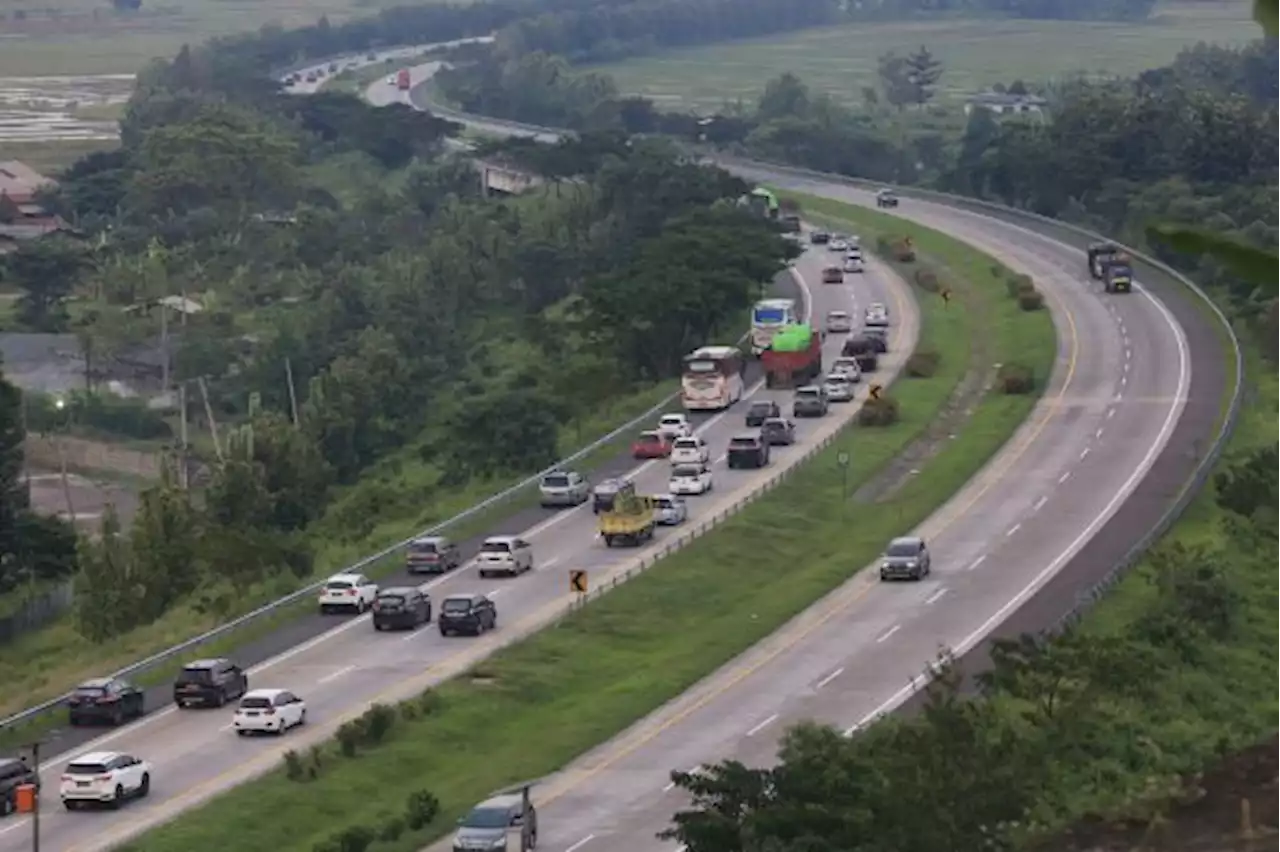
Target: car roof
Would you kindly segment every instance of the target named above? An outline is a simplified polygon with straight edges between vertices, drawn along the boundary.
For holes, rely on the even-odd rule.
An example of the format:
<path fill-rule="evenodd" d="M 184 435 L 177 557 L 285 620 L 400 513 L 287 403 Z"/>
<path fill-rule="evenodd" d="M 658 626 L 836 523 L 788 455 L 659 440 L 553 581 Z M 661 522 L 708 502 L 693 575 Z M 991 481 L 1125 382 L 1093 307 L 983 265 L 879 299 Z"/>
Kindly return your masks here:
<path fill-rule="evenodd" d="M 849 312 L 842 310 L 833 310 L 828 312 L 827 317 L 841 316 L 849 316 Z"/>
<path fill-rule="evenodd" d="M 364 575 L 353 572 L 342 572 L 331 576 L 330 576 L 327 581 L 353 581 L 364 579 Z"/>
<path fill-rule="evenodd" d="M 461 592 L 448 595 L 445 599 L 445 601 L 455 600 L 464 600 L 470 602 L 474 602 L 484 597 L 483 593 L 473 592 Z"/>
<path fill-rule="evenodd" d="M 287 690 L 280 688 L 258 688 L 247 691 L 242 698 L 273 698 Z"/>
<path fill-rule="evenodd" d="M 412 540 L 411 545 L 437 544 L 447 540 L 445 536 L 423 536 Z"/>
<path fill-rule="evenodd" d="M 796 393 L 805 392 L 811 392 L 815 393 L 820 391 L 819 387 L 815 385 L 805 385 L 796 389 Z"/>
<path fill-rule="evenodd" d="M 498 808 L 523 807 L 523 796 L 519 793 L 506 793 L 493 796 L 483 801 L 474 807 L 478 808 Z"/>
<path fill-rule="evenodd" d="M 657 437 L 661 438 L 662 434 L 657 430 L 646 430 L 640 433 L 640 437 Z"/>
<path fill-rule="evenodd" d="M 504 542 L 504 543 L 513 542 L 519 539 L 519 536 L 515 535 L 497 535 L 488 537 L 483 541 L 486 543 L 494 542 L 495 543 Z"/>
<path fill-rule="evenodd" d="M 757 400 L 752 402 L 752 407 L 772 407 L 776 405 L 776 401 L 769 399 L 764 400 Z"/>
<path fill-rule="evenodd" d="M 745 440 L 754 441 L 759 440 L 759 436 L 757 434 L 749 433 L 742 433 L 732 436 L 731 441 L 747 441 Z"/>
<path fill-rule="evenodd" d="M 676 439 L 674 443 L 698 443 L 702 440 L 700 436 L 696 435 L 689 435 L 685 436 L 682 436 Z"/>
<path fill-rule="evenodd" d="M 687 419 L 686 415 L 682 413 L 666 413 L 660 416 L 660 420 L 680 420 L 682 421 Z"/>
<path fill-rule="evenodd" d="M 116 680 L 116 678 L 110 677 L 97 677 L 87 679 L 78 684 L 77 688 L 90 688 L 107 686 Z"/>
<path fill-rule="evenodd" d="M 97 752 L 91 752 L 72 759 L 69 763 L 100 763 L 104 764 L 109 762 L 120 756 L 120 753 L 111 751 L 101 751 Z"/>
<path fill-rule="evenodd" d="M 392 586 L 379 589 L 379 595 L 404 595 L 421 592 L 417 586 Z"/>
<path fill-rule="evenodd" d="M 825 381 L 849 382 L 848 378 L 846 374 L 837 372 L 827 373 L 825 377 Z"/>
<path fill-rule="evenodd" d="M 212 668 L 218 665 L 229 662 L 226 658 L 205 658 L 192 661 L 184 665 L 184 668 L 191 669 L 199 669 Z"/>
<path fill-rule="evenodd" d="M 890 546 L 897 545 L 912 545 L 917 546 L 923 543 L 921 538 L 917 536 L 905 536 L 901 537 L 895 537 L 889 542 Z"/>
<path fill-rule="evenodd" d="M 782 417 L 769 417 L 764 422 L 765 427 L 771 424 L 789 425 L 789 421 Z"/>

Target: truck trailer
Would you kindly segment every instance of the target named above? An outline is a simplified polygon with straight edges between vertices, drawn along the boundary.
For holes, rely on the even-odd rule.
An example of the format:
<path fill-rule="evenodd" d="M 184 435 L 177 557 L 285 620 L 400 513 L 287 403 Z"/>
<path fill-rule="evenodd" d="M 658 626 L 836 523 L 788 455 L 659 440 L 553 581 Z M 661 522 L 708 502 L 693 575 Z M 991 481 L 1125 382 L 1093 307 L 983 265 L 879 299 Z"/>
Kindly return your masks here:
<path fill-rule="evenodd" d="M 822 374 L 822 346 L 821 335 L 808 324 L 798 324 L 782 328 L 774 337 L 770 346 L 761 354 L 761 363 L 766 375 L 766 387 L 784 389 L 800 387 L 811 382 Z"/>

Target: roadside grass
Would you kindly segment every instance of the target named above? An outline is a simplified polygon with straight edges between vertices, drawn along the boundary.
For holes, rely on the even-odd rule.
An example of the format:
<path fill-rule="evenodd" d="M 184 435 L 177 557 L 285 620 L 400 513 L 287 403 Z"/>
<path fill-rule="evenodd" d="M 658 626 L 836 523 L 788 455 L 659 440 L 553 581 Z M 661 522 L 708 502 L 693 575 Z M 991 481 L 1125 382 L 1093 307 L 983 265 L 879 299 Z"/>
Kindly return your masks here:
<path fill-rule="evenodd" d="M 282 767 L 128 843 L 132 852 L 172 852 L 233 847 L 243 850 L 307 849 L 357 825 L 372 829 L 379 837 L 368 849 L 377 852 L 409 852 L 445 834 L 465 808 L 499 788 L 549 774 L 657 708 L 771 633 L 872 560 L 888 537 L 919 524 L 970 479 L 1019 427 L 1036 402 L 1035 394 L 1017 397 L 986 396 L 952 441 L 889 500 L 858 506 L 854 525 L 836 455 L 849 452 L 849 493 L 886 466 L 927 429 L 963 377 L 973 335 L 988 335 L 992 359 L 1010 359 L 1015 352 L 1047 375 L 1057 345 L 1048 312 L 1019 312 L 989 270 L 995 261 L 936 232 L 869 211 L 838 205 L 830 213 L 873 243 L 879 233 L 907 234 L 967 280 L 975 299 L 946 306 L 937 298 L 921 299 L 921 346 L 938 350 L 942 366 L 932 378 L 899 380 L 891 390 L 901 407 L 901 420 L 891 427 L 851 427 L 782 485 L 651 570 L 534 636 L 495 654 L 470 672 L 402 706 L 389 733 L 374 753 L 347 758 L 331 743 L 297 758 L 303 767 L 317 766 L 315 780 L 291 781 Z M 404 801 L 416 790 L 428 790 L 441 800 L 440 816 L 416 831 L 403 826 Z M 372 802 L 361 817 L 333 802 Z"/>
<path fill-rule="evenodd" d="M 852 23 L 765 38 L 666 52 L 599 67 L 615 79 L 621 92 L 651 97 L 661 108 L 711 111 L 740 100 L 753 107 L 769 80 L 791 71 L 812 87 L 850 105 L 861 104 L 863 88 L 877 86 L 877 58 L 892 49 L 902 55 L 925 46 L 942 62 L 944 70 L 934 103 L 954 107 L 966 96 L 1019 78 L 1031 84 L 1086 74 L 1130 76 L 1170 62 L 1180 50 L 1200 42 L 1239 44 L 1258 38 L 1249 3 L 1233 0 L 1219 3 L 1161 2 L 1148 21 L 1133 23 L 960 18 L 941 15 L 910 21 Z"/>
<path fill-rule="evenodd" d="M 20 636 L 0 648 L 0 681 L 13 687 L 0 707 L 0 717 L 60 696 L 84 678 L 114 671 L 213 628 L 250 609 L 280 597 L 394 543 L 445 520 L 522 480 L 524 475 L 476 481 L 455 489 L 439 488 L 440 470 L 420 458 L 415 445 L 379 463 L 356 485 L 338 498 L 313 528 L 319 538 L 313 574 L 301 579 L 285 574 L 247 589 L 223 590 L 234 594 L 233 609 L 215 606 L 203 611 L 192 605 L 179 606 L 154 623 L 101 645 L 79 636 L 70 613 L 42 629 Z M 670 381 L 600 405 L 592 414 L 562 428 L 560 454 L 562 458 L 649 409 L 676 390 Z M 313 600 L 307 598 L 200 648 L 199 654 L 227 654 L 314 610 Z M 537 490 L 531 486 L 447 531 L 457 540 L 483 533 L 505 517 L 536 504 Z M 61 712 L 53 711 L 23 725 L 0 730 L 0 747 L 23 742 L 64 722 Z M 377 502 L 381 521 L 356 537 L 346 534 L 347 520 L 369 499 Z M 627 434 L 594 451 L 577 466 L 585 471 L 622 451 L 634 437 Z M 158 685 L 170 679 L 183 662 L 176 659 L 134 679 L 140 686 Z M 366 569 L 373 577 L 387 576 L 402 567 L 402 554 L 393 554 Z"/>

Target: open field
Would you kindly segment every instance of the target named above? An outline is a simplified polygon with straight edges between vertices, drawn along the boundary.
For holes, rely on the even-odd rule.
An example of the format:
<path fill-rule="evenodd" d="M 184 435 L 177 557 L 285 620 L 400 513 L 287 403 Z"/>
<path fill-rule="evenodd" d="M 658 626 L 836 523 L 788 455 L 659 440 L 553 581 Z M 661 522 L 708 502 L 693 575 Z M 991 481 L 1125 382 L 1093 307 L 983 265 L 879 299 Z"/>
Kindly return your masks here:
<path fill-rule="evenodd" d="M 491 791 L 520 779 L 544 776 L 646 714 L 766 636 L 874 557 L 886 537 L 917 524 L 970 478 L 1021 424 L 1036 398 L 987 395 L 925 469 L 890 496 L 858 505 L 859 525 L 849 527 L 847 506 L 832 497 L 842 486 L 836 455 L 854 449 L 849 476 L 851 490 L 873 479 L 923 436 L 974 366 L 971 355 L 981 347 L 992 360 L 1009 360 L 1015 351 L 1046 375 L 1056 347 L 1049 314 L 1019 312 L 989 270 L 992 260 L 937 233 L 869 211 L 846 208 L 841 227 L 856 228 L 871 245 L 882 228 L 911 233 L 921 249 L 942 260 L 975 296 L 966 310 L 946 309 L 936 296 L 920 292 L 922 327 L 920 346 L 940 352 L 940 370 L 930 379 L 901 379 L 892 389 L 902 408 L 902 421 L 888 428 L 853 427 L 777 489 L 664 562 L 552 628 L 499 653 L 467 676 L 443 685 L 402 710 L 376 756 L 344 758 L 333 747 L 299 756 L 303 775 L 315 764 L 315 780 L 291 781 L 281 771 L 232 791 L 199 810 L 129 843 L 138 852 L 215 848 L 230 842 L 247 852 L 290 846 L 304 848 L 359 823 L 387 826 L 410 791 L 427 789 L 441 799 L 441 814 L 425 828 L 381 832 L 378 852 L 407 852 L 444 833 L 463 809 Z M 375 799 L 388 807 L 387 817 L 357 817 L 325 803 Z M 501 761 L 476 760 L 476 731 L 482 731 L 485 754 L 502 755 Z M 793 553 L 802 542 L 808 558 L 797 564 Z M 987 346 L 974 346 L 979 335 L 986 335 Z"/>
<path fill-rule="evenodd" d="M 877 57 L 892 49 L 904 54 L 924 45 L 945 64 L 937 99 L 940 104 L 955 103 L 966 95 L 1017 79 L 1043 81 L 1086 74 L 1129 75 L 1168 63 L 1182 49 L 1200 41 L 1235 44 L 1258 38 L 1248 2 L 1228 0 L 1221 3 L 1162 3 L 1148 22 L 1126 24 L 1054 21 L 947 19 L 943 20 L 854 24 L 787 34 L 780 37 L 674 51 L 601 67 L 616 79 L 622 92 L 644 94 L 666 108 L 713 110 L 740 99 L 751 107 L 770 79 L 790 70 L 818 90 L 849 104 L 860 102 L 863 87 L 876 85 Z"/>

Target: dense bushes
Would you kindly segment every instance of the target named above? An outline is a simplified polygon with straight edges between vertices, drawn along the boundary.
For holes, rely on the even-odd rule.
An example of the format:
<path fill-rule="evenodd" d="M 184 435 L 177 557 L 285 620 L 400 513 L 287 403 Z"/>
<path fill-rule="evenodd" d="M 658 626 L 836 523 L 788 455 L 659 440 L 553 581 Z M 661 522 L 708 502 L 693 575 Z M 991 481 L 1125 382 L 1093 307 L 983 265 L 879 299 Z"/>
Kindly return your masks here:
<path fill-rule="evenodd" d="M 908 357 L 905 367 L 906 375 L 913 378 L 929 378 L 935 375 L 940 364 L 941 355 L 935 348 L 919 348 Z"/>
<path fill-rule="evenodd" d="M 896 399 L 882 390 L 878 396 L 866 399 L 858 413 L 858 425 L 869 427 L 882 427 L 892 425 L 898 421 L 900 416 L 899 405 Z"/>
<path fill-rule="evenodd" d="M 173 429 L 160 412 L 149 407 L 144 400 L 119 397 L 107 392 L 86 393 L 81 391 L 74 391 L 64 397 L 56 398 L 41 394 L 26 394 L 27 425 L 31 432 L 46 434 L 59 431 L 85 429 L 114 436 L 139 440 L 169 439 L 173 437 Z"/>
<path fill-rule="evenodd" d="M 1001 393 L 1009 395 L 1024 395 L 1032 393 L 1036 386 L 1034 371 L 1027 365 L 1016 363 L 1005 363 L 998 368 L 996 378 L 996 386 Z"/>

